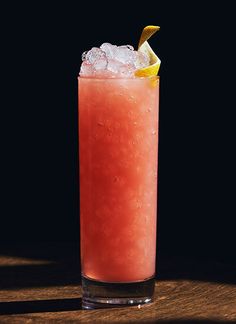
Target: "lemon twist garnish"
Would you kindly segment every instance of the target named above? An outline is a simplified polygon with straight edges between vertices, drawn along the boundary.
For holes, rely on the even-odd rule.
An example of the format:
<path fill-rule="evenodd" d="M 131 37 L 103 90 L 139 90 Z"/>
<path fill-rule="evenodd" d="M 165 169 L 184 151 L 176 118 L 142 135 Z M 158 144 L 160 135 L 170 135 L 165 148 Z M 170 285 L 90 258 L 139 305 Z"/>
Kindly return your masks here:
<path fill-rule="evenodd" d="M 138 47 L 138 51 L 139 51 L 145 54 L 149 57 L 150 61 L 150 65 L 146 67 L 139 69 L 135 71 L 135 76 L 140 77 L 147 77 L 156 76 L 158 73 L 160 66 L 161 61 L 160 60 L 157 55 L 156 55 L 147 41 L 153 34 L 157 32 L 160 28 L 159 26 L 155 26 L 149 25 L 151 26 L 147 26 L 143 29 L 139 42 Z"/>

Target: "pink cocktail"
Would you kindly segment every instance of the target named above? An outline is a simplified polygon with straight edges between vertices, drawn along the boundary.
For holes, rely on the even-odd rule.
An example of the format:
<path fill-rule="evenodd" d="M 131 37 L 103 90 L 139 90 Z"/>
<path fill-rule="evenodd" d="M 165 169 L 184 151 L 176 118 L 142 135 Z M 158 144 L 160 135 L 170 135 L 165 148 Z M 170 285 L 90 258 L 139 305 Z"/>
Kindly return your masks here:
<path fill-rule="evenodd" d="M 157 196 L 158 120 L 159 90 L 159 77 L 143 78 L 136 78 L 116 76 L 104 73 L 95 75 L 79 77 L 79 145 L 80 167 L 80 215 L 81 237 L 81 255 L 83 298 L 87 302 L 119 304 L 147 302 L 151 300 L 154 288 L 156 248 Z"/>

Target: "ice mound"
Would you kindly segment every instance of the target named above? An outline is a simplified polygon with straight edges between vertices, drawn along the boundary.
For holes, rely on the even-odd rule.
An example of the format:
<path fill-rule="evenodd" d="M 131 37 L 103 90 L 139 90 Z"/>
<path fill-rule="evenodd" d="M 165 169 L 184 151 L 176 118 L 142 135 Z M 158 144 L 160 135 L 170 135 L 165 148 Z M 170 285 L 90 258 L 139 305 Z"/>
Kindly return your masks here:
<path fill-rule="evenodd" d="M 149 65 L 149 57 L 143 53 L 134 50 L 134 48 L 130 45 L 125 45 L 119 46 L 113 45 L 109 43 L 103 43 L 100 48 L 94 47 L 90 50 L 82 54 L 82 62 L 80 70 L 80 76 L 95 76 L 120 77 L 134 77 L 135 70 L 145 67 Z"/>

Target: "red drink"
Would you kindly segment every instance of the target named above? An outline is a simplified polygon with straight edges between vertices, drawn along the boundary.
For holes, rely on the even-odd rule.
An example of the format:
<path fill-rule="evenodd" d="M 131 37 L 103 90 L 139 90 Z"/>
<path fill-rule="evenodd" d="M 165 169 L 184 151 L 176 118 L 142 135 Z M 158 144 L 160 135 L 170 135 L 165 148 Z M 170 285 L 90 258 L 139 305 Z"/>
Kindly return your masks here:
<path fill-rule="evenodd" d="M 82 287 L 82 302 L 83 308 L 99 308 L 105 305 L 123 305 L 148 303 L 153 300 L 155 281 L 156 236 L 157 204 L 157 166 L 158 144 L 159 88 L 159 79 L 157 75 L 160 65 L 160 60 L 153 51 L 147 41 L 160 27 L 151 25 L 144 28 L 141 35 L 137 52 L 131 45 L 124 45 L 118 46 L 107 43 L 83 53 L 79 81 L 79 143 L 80 165 L 80 211 L 81 245 Z"/>
<path fill-rule="evenodd" d="M 79 136 L 80 170 L 80 209 L 81 231 L 81 252 L 82 274 L 86 278 L 102 282 L 122 283 L 143 281 L 155 275 L 156 235 L 157 187 L 158 120 L 159 86 L 159 78 L 93 78 L 79 77 Z"/>

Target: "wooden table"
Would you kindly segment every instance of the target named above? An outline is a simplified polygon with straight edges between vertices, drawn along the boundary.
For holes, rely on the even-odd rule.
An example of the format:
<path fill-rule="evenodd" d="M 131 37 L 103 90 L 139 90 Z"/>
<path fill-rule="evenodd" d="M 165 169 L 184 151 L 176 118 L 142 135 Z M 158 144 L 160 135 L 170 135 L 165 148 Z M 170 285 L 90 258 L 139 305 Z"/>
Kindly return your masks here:
<path fill-rule="evenodd" d="M 31 254 L 26 247 L 14 249 L 5 249 L 0 257 L 0 323 L 67 323 L 95 323 L 99 322 L 116 323 L 236 323 L 236 265 L 203 260 L 191 260 L 184 258 L 168 258 L 159 260 L 159 273 L 157 277 L 154 303 L 140 307 L 135 306 L 131 307 L 93 310 L 81 310 L 81 290 L 79 273 L 80 273 L 77 255 L 72 256 L 64 253 L 59 257 L 61 249 L 57 248 L 57 256 L 49 257 L 50 247 L 30 248 Z M 37 253 L 33 253 L 36 249 Z"/>

